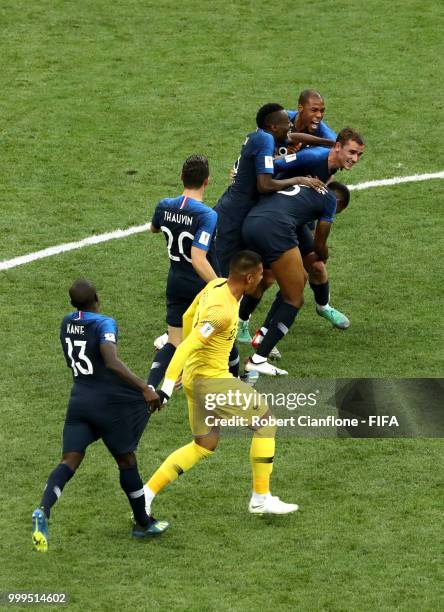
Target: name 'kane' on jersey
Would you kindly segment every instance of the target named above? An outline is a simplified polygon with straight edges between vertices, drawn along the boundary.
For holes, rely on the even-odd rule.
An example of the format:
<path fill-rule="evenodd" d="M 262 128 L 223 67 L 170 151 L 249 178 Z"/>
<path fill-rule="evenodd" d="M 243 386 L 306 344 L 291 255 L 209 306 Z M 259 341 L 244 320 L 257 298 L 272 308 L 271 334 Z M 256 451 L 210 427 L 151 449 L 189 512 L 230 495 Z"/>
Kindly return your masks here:
<path fill-rule="evenodd" d="M 215 231 L 217 220 L 217 213 L 201 202 L 187 196 L 182 195 L 175 198 L 166 198 L 160 201 L 157 205 L 151 222 L 153 227 L 162 231 L 166 239 L 168 253 L 170 260 L 170 268 L 168 278 L 168 285 L 176 295 L 193 298 L 206 284 L 204 280 L 199 277 L 192 265 L 191 250 L 193 246 L 206 251 L 209 263 L 217 270 L 217 265 L 215 253 Z"/>

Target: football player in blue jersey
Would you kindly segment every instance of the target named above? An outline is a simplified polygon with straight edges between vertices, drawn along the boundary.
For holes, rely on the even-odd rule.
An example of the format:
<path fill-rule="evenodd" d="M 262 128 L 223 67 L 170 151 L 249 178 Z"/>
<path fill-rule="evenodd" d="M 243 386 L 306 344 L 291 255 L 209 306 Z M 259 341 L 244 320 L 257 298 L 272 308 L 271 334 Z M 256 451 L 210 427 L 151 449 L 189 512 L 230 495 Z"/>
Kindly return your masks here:
<path fill-rule="evenodd" d="M 136 538 L 160 534 L 168 527 L 168 523 L 156 520 L 146 514 L 143 486 L 138 470 L 135 451 L 149 418 L 150 412 L 160 408 L 160 400 L 156 393 L 118 358 L 116 345 L 118 334 L 117 325 L 113 319 L 99 313 L 99 301 L 95 286 L 85 279 L 79 279 L 71 286 L 69 293 L 72 305 L 77 310 L 65 316 L 61 325 L 60 338 L 67 365 L 72 369 L 73 383 L 63 431 L 63 449 L 61 461 L 49 476 L 39 506 L 32 514 L 34 548 L 41 553 L 48 550 L 48 525 L 51 509 L 60 496 L 67 482 L 71 479 L 84 458 L 87 447 L 101 437 L 116 461 L 119 469 L 121 487 L 127 496 L 136 522 L 132 533 Z"/>
<path fill-rule="evenodd" d="M 329 139 L 335 143 L 337 135 L 323 120 L 325 109 L 325 104 L 322 96 L 318 91 L 311 89 L 306 89 L 301 92 L 298 99 L 298 105 L 297 110 L 289 110 L 287 111 L 292 127 L 292 132 L 310 134 L 317 137 Z M 264 280 L 259 288 L 256 296 L 245 296 L 240 306 L 239 316 L 240 314 L 237 340 L 241 343 L 250 343 L 252 339 L 249 332 L 249 319 L 252 313 L 257 306 L 260 300 L 260 293 L 264 291 L 273 284 L 273 279 L 266 274 Z M 296 152 L 310 145 L 301 143 L 297 144 L 287 143 L 283 146 L 279 147 L 278 151 L 279 155 L 285 155 L 287 160 L 296 159 Z M 269 357 L 276 359 L 280 358 L 280 354 L 278 350 L 274 349 Z"/>
<path fill-rule="evenodd" d="M 151 232 L 156 233 L 164 232 L 170 263 L 166 291 L 168 337 L 156 354 L 149 373 L 148 384 L 155 388 L 160 384 L 177 347 L 182 342 L 182 317 L 197 295 L 208 282 L 216 278 L 218 269 L 215 254 L 215 231 L 218 213 L 203 203 L 204 193 L 209 181 L 209 167 L 207 158 L 200 155 L 192 155 L 185 160 L 181 174 L 181 178 L 184 188 L 181 196 L 163 199 L 156 205 L 151 224 Z M 232 361 L 236 361 L 238 365 L 238 360 L 235 354 Z M 160 339 L 156 339 L 156 346 Z"/>
<path fill-rule="evenodd" d="M 299 96 L 297 110 L 293 111 L 288 111 L 289 118 L 293 126 L 295 132 L 309 133 L 322 138 L 327 138 L 336 141 L 336 134 L 323 120 L 325 109 L 325 105 L 323 97 L 318 91 L 311 89 L 306 89 L 301 92 Z"/>
<path fill-rule="evenodd" d="M 308 134 L 289 134 L 291 126 L 287 113 L 280 104 L 270 103 L 260 107 L 256 117 L 257 130 L 247 135 L 236 165 L 236 171 L 233 182 L 220 198 L 215 208 L 218 215 L 216 248 L 218 261 L 223 276 L 227 276 L 231 259 L 238 252 L 245 248 L 242 238 L 242 224 L 245 217 L 257 201 L 259 194 L 274 192 L 296 184 L 311 186 L 321 189 L 325 186 L 317 179 L 302 176 L 279 180 L 275 178 L 274 158 L 279 144 L 285 144 L 289 138 L 293 143 L 302 142 L 308 144 L 333 145 L 332 140 L 320 139 Z"/>
<path fill-rule="evenodd" d="M 306 275 L 298 230 L 311 221 L 317 221 L 311 252 L 316 261 L 325 262 L 328 258 L 327 240 L 335 214 L 341 212 L 349 203 L 349 192 L 346 186 L 333 181 L 326 192 L 322 194 L 312 189 L 297 185 L 275 193 L 261 196 L 258 202 L 245 219 L 243 227 L 243 237 L 248 246 L 263 256 L 264 268 L 270 268 L 280 287 L 279 297 L 275 301 L 268 319 L 267 328 L 262 336 L 256 352 L 245 366 L 246 371 L 255 371 L 268 375 L 286 375 L 287 371 L 277 368 L 268 362 L 269 353 L 289 330 L 303 304 L 303 293 L 306 280 Z M 315 295 L 320 301 L 326 292 L 328 302 L 328 286 L 320 289 Z"/>
<path fill-rule="evenodd" d="M 338 170 L 351 170 L 354 165 L 360 160 L 364 152 L 365 146 L 362 136 L 355 130 L 351 128 L 344 128 L 338 133 L 334 147 L 329 149 L 324 147 L 312 147 L 306 148 L 296 154 L 281 157 L 275 160 L 274 165 L 278 178 L 290 178 L 296 174 L 305 176 L 315 176 L 324 182 L 327 183 Z"/>

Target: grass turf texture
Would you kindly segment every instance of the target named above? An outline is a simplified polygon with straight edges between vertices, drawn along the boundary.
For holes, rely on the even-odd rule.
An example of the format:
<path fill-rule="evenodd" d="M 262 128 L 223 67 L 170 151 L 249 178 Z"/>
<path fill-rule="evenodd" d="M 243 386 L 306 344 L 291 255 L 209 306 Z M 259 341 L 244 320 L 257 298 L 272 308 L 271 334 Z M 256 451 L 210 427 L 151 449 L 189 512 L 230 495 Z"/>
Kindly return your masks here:
<path fill-rule="evenodd" d="M 146 372 L 151 356 L 151 341 L 164 327 L 163 297 L 167 263 L 162 237 L 140 235 L 37 262 L 2 274 L 0 301 L 2 321 L 2 545 L 7 557 L 0 568 L 0 590 L 68 591 L 72 609 L 247 610 L 267 607 L 279 610 L 433 610 L 439 608 L 439 467 L 443 465 L 441 440 L 284 440 L 278 441 L 273 491 L 302 507 L 297 516 L 274 520 L 249 517 L 245 512 L 250 487 L 247 438 L 224 439 L 217 455 L 179 480 L 156 501 L 156 513 L 171 520 L 173 529 L 157 542 L 133 542 L 128 538 L 127 503 L 117 484 L 117 470 L 101 445 L 94 446 L 53 512 L 50 555 L 31 554 L 29 522 L 47 475 L 57 461 L 69 382 L 58 344 L 58 324 L 67 310 L 66 288 L 77 275 L 90 276 L 102 291 L 104 312 L 116 317 L 121 329 L 120 355 L 139 373 Z M 282 8 L 265 3 L 189 3 L 179 7 L 176 3 L 16 2 L 0 7 L 3 28 L 1 89 L 2 201 L 0 258 L 4 259 L 87 235 L 145 222 L 159 197 L 178 194 L 181 162 L 192 151 L 209 155 L 213 177 L 207 200 L 213 205 L 226 186 L 230 167 L 261 103 L 276 100 L 293 109 L 300 88 L 317 86 L 327 98 L 327 121 L 336 129 L 349 124 L 361 130 L 368 143 L 364 159 L 344 180 L 351 182 L 440 170 L 442 94 L 437 77 L 442 73 L 439 4 L 414 2 L 384 3 L 321 2 Z M 443 337 L 437 292 L 443 281 L 439 266 L 441 183 L 433 182 L 354 192 L 349 210 L 335 222 L 331 239 L 332 302 L 351 318 L 353 327 L 344 334 L 333 330 L 313 312 L 311 293 L 291 335 L 282 344 L 284 364 L 294 376 L 440 376 L 443 370 L 435 352 Z M 153 419 L 140 445 L 139 463 L 147 476 L 169 452 L 189 439 L 182 394 Z"/>

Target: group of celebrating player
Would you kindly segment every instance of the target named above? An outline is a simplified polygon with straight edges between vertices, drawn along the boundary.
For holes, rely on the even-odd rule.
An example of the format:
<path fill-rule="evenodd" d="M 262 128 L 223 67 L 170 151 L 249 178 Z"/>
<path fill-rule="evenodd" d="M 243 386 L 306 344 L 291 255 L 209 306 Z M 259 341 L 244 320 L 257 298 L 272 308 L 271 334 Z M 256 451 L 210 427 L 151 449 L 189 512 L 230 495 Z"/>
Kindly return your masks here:
<path fill-rule="evenodd" d="M 93 283 L 81 278 L 70 289 L 71 304 L 77 309 L 64 318 L 61 328 L 61 341 L 68 366 L 72 369 L 74 381 L 64 427 L 62 460 L 49 476 L 39 507 L 33 512 L 33 540 L 36 551 L 48 550 L 48 522 L 51 508 L 82 461 L 88 445 L 101 437 L 118 464 L 121 484 L 132 508 L 135 524 L 132 534 L 137 537 L 161 534 L 169 524 L 152 518 L 151 505 L 156 494 L 199 461 L 212 455 L 218 443 L 220 427 L 208 424 L 201 403 L 207 393 L 224 393 L 231 399 L 213 412 L 219 419 L 240 414 L 253 431 L 250 455 L 253 475 L 253 490 L 248 509 L 253 514 L 286 514 L 298 510 L 298 505 L 285 503 L 269 493 L 275 446 L 275 426 L 271 424 L 269 408 L 258 393 L 247 407 L 234 399 L 252 394 L 252 387 L 239 378 L 239 357 L 235 341 L 252 342 L 255 351 L 246 362 L 245 371 L 274 376 L 288 373 L 268 361 L 280 355 L 276 345 L 291 327 L 303 303 L 304 288 L 308 277 L 319 314 L 341 330 L 350 326 L 347 317 L 329 305 L 329 283 L 326 265 L 328 254 L 327 240 L 335 214 L 347 207 L 350 195 L 346 185 L 330 180 L 338 169 L 351 169 L 364 152 L 364 141 L 357 131 L 345 127 L 337 136 L 323 121 L 324 103 L 320 93 L 307 89 L 300 94 L 297 111 L 287 111 L 278 104 L 265 104 L 256 115 L 257 130 L 248 135 L 232 173 L 233 181 L 212 210 L 202 202 L 209 178 L 208 159 L 194 154 L 185 161 L 182 169 L 183 195 L 165 199 L 156 206 L 150 231 L 165 234 L 170 262 L 166 292 L 168 333 L 155 341 L 158 349 L 146 383 L 135 375 L 117 358 L 117 327 L 114 320 L 99 313 L 99 300 Z M 143 487 L 134 453 L 151 413 L 168 401 L 180 377 L 187 400 L 193 441 L 172 453 Z M 252 340 L 249 335 L 248 321 L 266 289 L 276 280 L 279 290 L 264 322 Z M 252 415 L 263 417 L 261 426 L 253 427 Z"/>

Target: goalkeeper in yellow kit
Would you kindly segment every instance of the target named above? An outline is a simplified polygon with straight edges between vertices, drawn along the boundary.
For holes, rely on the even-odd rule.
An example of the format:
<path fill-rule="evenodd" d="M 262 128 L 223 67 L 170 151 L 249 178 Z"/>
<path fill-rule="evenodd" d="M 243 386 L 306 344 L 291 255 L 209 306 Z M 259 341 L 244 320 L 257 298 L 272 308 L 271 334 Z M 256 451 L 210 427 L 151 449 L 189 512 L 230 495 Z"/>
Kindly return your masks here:
<path fill-rule="evenodd" d="M 159 394 L 164 404 L 171 396 L 176 381 L 182 373 L 182 380 L 188 403 L 189 419 L 194 440 L 171 454 L 151 477 L 144 488 L 147 507 L 151 507 L 152 500 L 166 486 L 201 460 L 213 454 L 219 441 L 220 431 L 218 420 L 235 416 L 242 420 L 242 424 L 254 430 L 250 453 L 253 476 L 253 491 L 249 506 L 249 512 L 257 514 L 286 514 L 298 510 L 298 505 L 286 503 L 271 495 L 269 485 L 275 449 L 275 426 L 267 422 L 271 414 L 264 399 L 249 385 L 232 376 L 228 369 L 228 358 L 236 337 L 239 308 L 239 303 L 243 295 L 253 293 L 262 278 L 263 270 L 260 256 L 251 251 L 241 251 L 231 261 L 228 279 L 217 279 L 210 281 L 196 297 L 182 319 L 184 339 L 177 349 L 165 375 L 165 379 Z M 206 398 L 218 396 L 219 404 L 210 414 L 206 408 Z M 253 426 L 259 420 L 259 426 Z"/>

